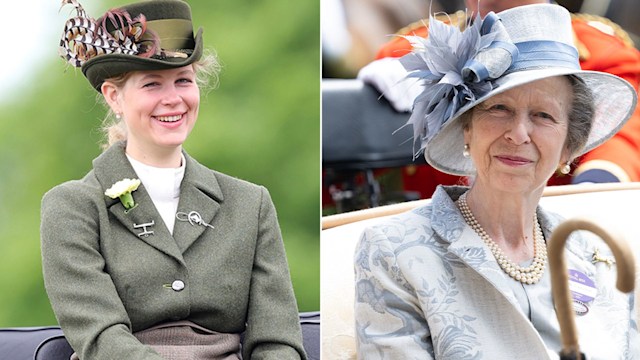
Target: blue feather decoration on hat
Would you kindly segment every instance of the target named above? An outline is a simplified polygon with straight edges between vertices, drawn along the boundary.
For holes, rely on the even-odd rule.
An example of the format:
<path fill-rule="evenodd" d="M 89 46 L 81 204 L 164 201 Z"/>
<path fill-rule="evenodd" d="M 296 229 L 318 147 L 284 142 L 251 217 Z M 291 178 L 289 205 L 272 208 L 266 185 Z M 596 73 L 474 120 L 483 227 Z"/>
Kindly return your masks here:
<path fill-rule="evenodd" d="M 419 78 L 424 89 L 414 101 L 412 114 L 406 125 L 413 124 L 414 144 L 420 143 L 420 148 L 414 152 L 416 158 L 447 121 L 451 119 L 464 105 L 481 97 L 493 89 L 491 81 L 503 75 L 517 55 L 517 50 L 510 40 L 505 28 L 494 13 L 490 13 L 482 20 L 479 15 L 462 32 L 457 26 L 449 25 L 430 16 L 429 21 L 429 34 L 427 38 L 416 36 L 403 36 L 412 44 L 413 52 L 400 58 L 400 62 L 409 73 L 406 78 Z"/>

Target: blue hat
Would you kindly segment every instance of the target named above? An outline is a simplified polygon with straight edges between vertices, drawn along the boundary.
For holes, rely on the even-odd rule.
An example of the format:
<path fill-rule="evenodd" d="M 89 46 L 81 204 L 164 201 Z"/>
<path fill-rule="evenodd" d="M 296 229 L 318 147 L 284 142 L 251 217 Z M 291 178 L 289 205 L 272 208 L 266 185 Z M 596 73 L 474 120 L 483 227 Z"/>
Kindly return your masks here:
<path fill-rule="evenodd" d="M 591 131 L 584 147 L 577 155 L 581 155 L 598 146 L 614 135 L 630 117 L 636 106 L 637 92 L 625 79 L 607 73 L 581 70 L 577 49 L 575 48 L 570 13 L 560 5 L 536 4 L 512 8 L 496 14 L 490 13 L 483 19 L 478 18 L 462 32 L 456 27 L 445 24 L 435 19 L 429 19 L 429 37 L 406 36 L 415 49 L 400 59 L 410 76 L 423 80 L 424 91 L 415 100 L 411 117 L 408 122 L 414 129 L 414 139 L 430 165 L 444 172 L 457 175 L 474 175 L 475 169 L 472 160 L 461 155 L 464 144 L 463 126 L 459 120 L 460 115 L 493 96 L 518 86 L 549 77 L 565 75 L 574 75 L 582 80 L 593 93 L 595 112 Z"/>

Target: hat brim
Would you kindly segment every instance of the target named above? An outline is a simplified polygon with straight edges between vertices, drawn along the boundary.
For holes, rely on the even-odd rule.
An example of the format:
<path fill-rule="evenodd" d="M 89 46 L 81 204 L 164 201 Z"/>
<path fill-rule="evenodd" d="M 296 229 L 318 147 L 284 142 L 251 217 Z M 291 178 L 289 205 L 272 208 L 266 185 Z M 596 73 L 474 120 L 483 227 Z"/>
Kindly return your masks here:
<path fill-rule="evenodd" d="M 194 48 L 192 53 L 186 58 L 166 58 L 162 59 L 154 58 L 146 58 L 134 55 L 120 54 L 107 54 L 95 57 L 85 62 L 82 66 L 82 72 L 89 81 L 93 88 L 100 92 L 101 87 L 105 80 L 126 73 L 133 71 L 163 70 L 183 67 L 193 63 L 201 58 L 203 50 L 203 42 L 202 37 L 203 29 L 200 27 L 194 39 Z"/>
<path fill-rule="evenodd" d="M 445 123 L 440 131 L 430 140 L 425 149 L 424 154 L 426 161 L 435 168 L 443 172 L 455 175 L 475 175 L 476 170 L 471 159 L 463 156 L 464 138 L 462 125 L 459 119 L 461 115 L 475 106 L 496 95 L 511 89 L 539 80 L 556 76 L 569 75 L 575 75 L 581 78 L 592 91 L 594 98 L 594 104 L 595 112 L 591 130 L 587 141 L 583 149 L 576 156 L 581 155 L 602 144 L 616 133 L 627 121 L 635 109 L 637 101 L 637 94 L 634 88 L 625 80 L 617 76 L 602 72 L 577 70 L 557 68 L 544 68 L 511 73 L 504 76 L 495 81 L 493 90 L 484 96 L 467 104 L 456 112 L 452 118 Z"/>

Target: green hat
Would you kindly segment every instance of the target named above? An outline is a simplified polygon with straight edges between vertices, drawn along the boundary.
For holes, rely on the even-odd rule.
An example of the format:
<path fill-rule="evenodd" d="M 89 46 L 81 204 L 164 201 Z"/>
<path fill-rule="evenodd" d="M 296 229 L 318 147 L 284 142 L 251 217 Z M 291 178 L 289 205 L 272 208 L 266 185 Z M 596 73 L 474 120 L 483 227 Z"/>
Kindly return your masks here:
<path fill-rule="evenodd" d="M 98 92 L 104 80 L 132 71 L 159 70 L 183 67 L 196 61 L 202 56 L 202 27 L 194 37 L 190 7 L 186 2 L 179 0 L 154 0 L 138 2 L 110 10 L 97 20 L 88 17 L 77 0 L 66 0 L 62 3 L 75 5 L 78 16 L 67 20 L 60 44 L 60 55 L 71 64 L 82 69 L 83 74 Z"/>

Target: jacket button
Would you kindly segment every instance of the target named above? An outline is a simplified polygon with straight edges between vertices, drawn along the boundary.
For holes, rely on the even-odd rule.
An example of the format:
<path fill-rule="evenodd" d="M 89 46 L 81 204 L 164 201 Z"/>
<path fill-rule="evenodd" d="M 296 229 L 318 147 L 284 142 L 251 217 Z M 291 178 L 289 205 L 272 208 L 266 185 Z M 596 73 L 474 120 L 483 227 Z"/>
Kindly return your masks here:
<path fill-rule="evenodd" d="M 171 288 L 175 291 L 180 291 L 184 289 L 185 285 L 183 281 L 179 280 L 174 280 L 171 286 Z"/>

